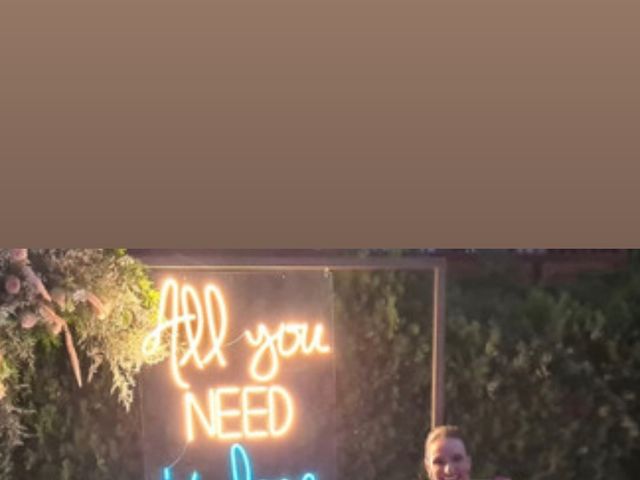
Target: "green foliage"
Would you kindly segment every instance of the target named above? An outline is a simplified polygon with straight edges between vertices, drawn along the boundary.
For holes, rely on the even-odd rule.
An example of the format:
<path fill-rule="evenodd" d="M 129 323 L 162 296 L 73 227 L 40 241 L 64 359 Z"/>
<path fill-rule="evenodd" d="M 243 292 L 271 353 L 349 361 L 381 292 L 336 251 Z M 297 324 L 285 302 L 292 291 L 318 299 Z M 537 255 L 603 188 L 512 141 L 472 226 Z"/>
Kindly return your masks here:
<path fill-rule="evenodd" d="M 632 480 L 640 473 L 640 439 L 638 423 L 640 416 L 640 275 L 635 267 L 613 275 L 593 275 L 561 287 L 541 289 L 514 282 L 514 271 L 503 257 L 492 255 L 488 260 L 485 277 L 473 280 L 449 280 L 447 295 L 447 374 L 446 379 L 447 421 L 464 427 L 474 459 L 474 478 L 485 478 L 502 471 L 515 479 Z M 78 390 L 62 343 L 43 329 L 27 343 L 12 343 L 24 333 L 10 316 L 0 316 L 0 346 L 8 357 L 21 359 L 0 369 L 0 377 L 10 381 L 9 401 L 0 402 L 0 440 L 11 448 L 0 453 L 0 467 L 11 466 L 14 472 L 4 478 L 127 480 L 143 478 L 139 410 L 131 389 L 139 363 L 138 351 L 128 349 L 138 339 L 124 335 L 129 328 L 144 328 L 134 317 L 153 308 L 156 295 L 141 269 L 106 281 L 76 258 L 77 273 L 70 277 L 92 285 L 109 303 L 109 285 L 119 284 L 114 290 L 122 298 L 128 298 L 142 310 L 122 310 L 113 326 L 101 324 L 83 303 L 67 310 L 79 345 L 81 365 L 96 365 L 93 381 Z M 430 272 L 335 273 L 339 478 L 402 480 L 422 478 L 422 443 L 430 423 L 432 280 Z M 116 366 L 124 369 L 117 397 L 112 395 Z M 111 252 L 101 269 L 120 258 Z M 129 412 L 121 402 L 134 400 Z"/>
<path fill-rule="evenodd" d="M 86 451 L 100 460 L 99 445 L 94 438 L 80 435 L 77 430 L 95 419 L 99 410 L 106 412 L 104 426 L 117 430 L 114 420 L 123 415 L 116 407 L 117 403 L 128 409 L 132 402 L 136 376 L 144 363 L 140 347 L 143 337 L 154 325 L 158 296 L 143 266 L 120 250 L 34 250 L 0 250 L 0 415 L 0 478 L 15 478 L 25 472 L 37 478 L 103 478 L 96 473 L 79 475 Z M 86 384 L 83 390 L 77 389 L 76 376 Z M 91 396 L 96 391 L 89 406 L 80 400 Z M 101 429 L 97 427 L 91 435 L 96 436 Z M 106 436 L 115 441 L 113 432 Z M 104 458 L 97 465 L 106 465 Z"/>
<path fill-rule="evenodd" d="M 49 253 L 46 257 L 48 270 L 61 273 L 61 285 L 68 291 L 80 291 L 89 289 L 100 298 L 108 310 L 108 318 L 101 318 L 84 305 L 67 300 L 63 309 L 69 322 L 74 325 L 79 344 L 90 360 L 88 375 L 90 380 L 101 364 L 106 363 L 112 376 L 112 392 L 117 392 L 120 401 L 128 407 L 132 400 L 135 376 L 145 362 L 140 347 L 143 337 L 153 328 L 155 321 L 155 309 L 158 303 L 159 295 L 141 264 L 125 254 L 122 250 L 109 251 L 95 250 L 70 250 L 57 254 Z"/>
<path fill-rule="evenodd" d="M 91 383 L 79 389 L 75 382 L 64 351 L 59 349 L 48 351 L 38 351 L 36 369 L 25 380 L 29 388 L 20 400 L 29 413 L 23 418 L 29 434 L 23 441 L 23 445 L 15 450 L 13 456 L 14 469 L 11 478 L 59 479 L 63 480 L 82 479 L 105 480 L 141 480 L 143 467 L 139 438 L 140 419 L 138 407 L 127 411 L 115 396 L 108 395 L 113 386 L 110 373 L 106 366 L 99 367 Z"/>
<path fill-rule="evenodd" d="M 337 379 L 338 413 L 338 457 L 340 478 L 378 478 L 395 479 L 415 477 L 417 470 L 416 459 L 420 457 L 421 442 L 418 438 L 426 432 L 428 422 L 431 346 L 430 342 L 431 296 L 431 275 L 418 275 L 401 272 L 379 272 L 374 274 L 342 273 L 335 276 L 336 298 Z"/>
<path fill-rule="evenodd" d="M 629 480 L 637 478 L 640 441 L 637 420 L 640 416 L 637 394 L 640 384 L 640 275 L 633 270 L 615 275 L 587 277 L 562 290 L 527 287 L 514 283 L 507 264 L 476 281 L 450 281 L 448 292 L 446 371 L 447 423 L 460 424 L 466 431 L 475 462 L 474 476 L 484 478 L 502 472 L 517 478 L 536 480 L 557 479 Z M 376 273 L 338 275 L 335 281 L 339 303 L 336 319 L 340 355 L 338 375 L 340 442 L 340 478 L 424 479 L 421 465 L 423 441 L 430 421 L 428 410 L 430 394 L 430 275 Z"/>

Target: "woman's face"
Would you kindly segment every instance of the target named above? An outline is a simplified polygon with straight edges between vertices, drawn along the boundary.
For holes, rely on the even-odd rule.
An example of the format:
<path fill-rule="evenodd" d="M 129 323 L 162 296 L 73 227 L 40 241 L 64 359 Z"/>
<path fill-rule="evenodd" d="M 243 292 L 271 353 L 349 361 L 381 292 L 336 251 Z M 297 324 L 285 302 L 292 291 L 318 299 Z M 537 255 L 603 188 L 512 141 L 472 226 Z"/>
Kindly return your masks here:
<path fill-rule="evenodd" d="M 433 480 L 470 480 L 471 459 L 468 455 L 464 444 L 461 439 L 453 438 L 439 438 L 430 443 L 427 450 L 428 455 L 425 461 L 425 466 L 430 479 Z"/>

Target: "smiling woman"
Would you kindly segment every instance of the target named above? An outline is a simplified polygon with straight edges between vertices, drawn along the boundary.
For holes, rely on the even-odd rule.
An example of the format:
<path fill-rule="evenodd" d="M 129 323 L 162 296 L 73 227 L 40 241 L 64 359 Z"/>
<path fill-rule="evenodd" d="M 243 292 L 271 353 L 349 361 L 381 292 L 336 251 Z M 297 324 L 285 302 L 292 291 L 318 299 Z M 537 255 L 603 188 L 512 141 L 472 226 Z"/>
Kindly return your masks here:
<path fill-rule="evenodd" d="M 424 461 L 427 474 L 430 480 L 471 480 L 470 476 L 471 468 L 471 458 L 466 449 L 460 428 L 455 426 L 440 426 L 433 429 L 429 434 L 425 443 L 425 456 Z M 510 480 L 508 477 L 498 476 L 493 480 Z"/>

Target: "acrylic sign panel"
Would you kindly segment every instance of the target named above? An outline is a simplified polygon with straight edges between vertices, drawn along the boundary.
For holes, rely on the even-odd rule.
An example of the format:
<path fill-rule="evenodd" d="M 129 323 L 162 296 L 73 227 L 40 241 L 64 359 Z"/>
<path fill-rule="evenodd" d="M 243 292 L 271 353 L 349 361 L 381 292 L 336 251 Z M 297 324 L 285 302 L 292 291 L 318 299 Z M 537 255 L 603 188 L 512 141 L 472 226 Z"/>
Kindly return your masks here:
<path fill-rule="evenodd" d="M 335 480 L 335 377 L 332 309 L 332 285 L 329 273 L 312 271 L 248 272 L 223 272 L 186 270 L 158 272 L 154 275 L 162 295 L 157 327 L 143 340 L 142 351 L 151 356 L 163 347 L 170 353 L 166 360 L 148 369 L 143 376 L 143 424 L 146 476 L 147 480 L 283 480 Z"/>

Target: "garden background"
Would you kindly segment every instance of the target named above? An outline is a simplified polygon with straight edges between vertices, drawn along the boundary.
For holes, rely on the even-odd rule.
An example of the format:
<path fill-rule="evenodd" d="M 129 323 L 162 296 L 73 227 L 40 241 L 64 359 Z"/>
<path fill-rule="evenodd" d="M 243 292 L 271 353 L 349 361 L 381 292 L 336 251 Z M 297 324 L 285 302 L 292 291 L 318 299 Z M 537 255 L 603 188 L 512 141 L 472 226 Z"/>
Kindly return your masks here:
<path fill-rule="evenodd" d="M 548 282 L 539 276 L 524 276 L 515 257 L 508 251 L 474 252 L 478 267 L 474 275 L 450 274 L 447 280 L 446 419 L 465 428 L 474 460 L 474 477 L 483 478 L 502 472 L 516 479 L 634 480 L 640 477 L 640 401 L 640 254 L 629 251 L 624 265 L 612 271 L 586 273 L 561 282 Z M 43 302 L 36 283 L 24 275 L 25 262 L 17 261 L 4 251 L 0 266 L 4 290 L 0 295 L 0 351 L 3 355 L 0 373 L 4 388 L 0 408 L 0 479 L 143 479 L 143 471 L 138 390 L 134 386 L 142 364 L 135 346 L 145 328 L 154 322 L 153 309 L 157 297 L 141 264 L 121 250 L 64 251 L 30 250 L 28 262 L 47 291 L 60 290 L 96 294 L 62 299 L 56 311 L 68 326 L 70 338 L 40 313 L 30 328 L 25 328 L 25 311 Z M 429 421 L 431 341 L 431 273 L 406 272 L 340 273 L 334 273 L 338 417 L 338 469 L 341 478 L 408 480 L 422 479 L 422 445 Z M 80 365 L 92 365 L 93 379 L 78 388 L 67 338 L 74 340 Z M 11 275 L 22 281 L 22 292 L 10 296 L 5 283 Z M 111 306 L 110 316 L 100 315 L 101 302 Z"/>

